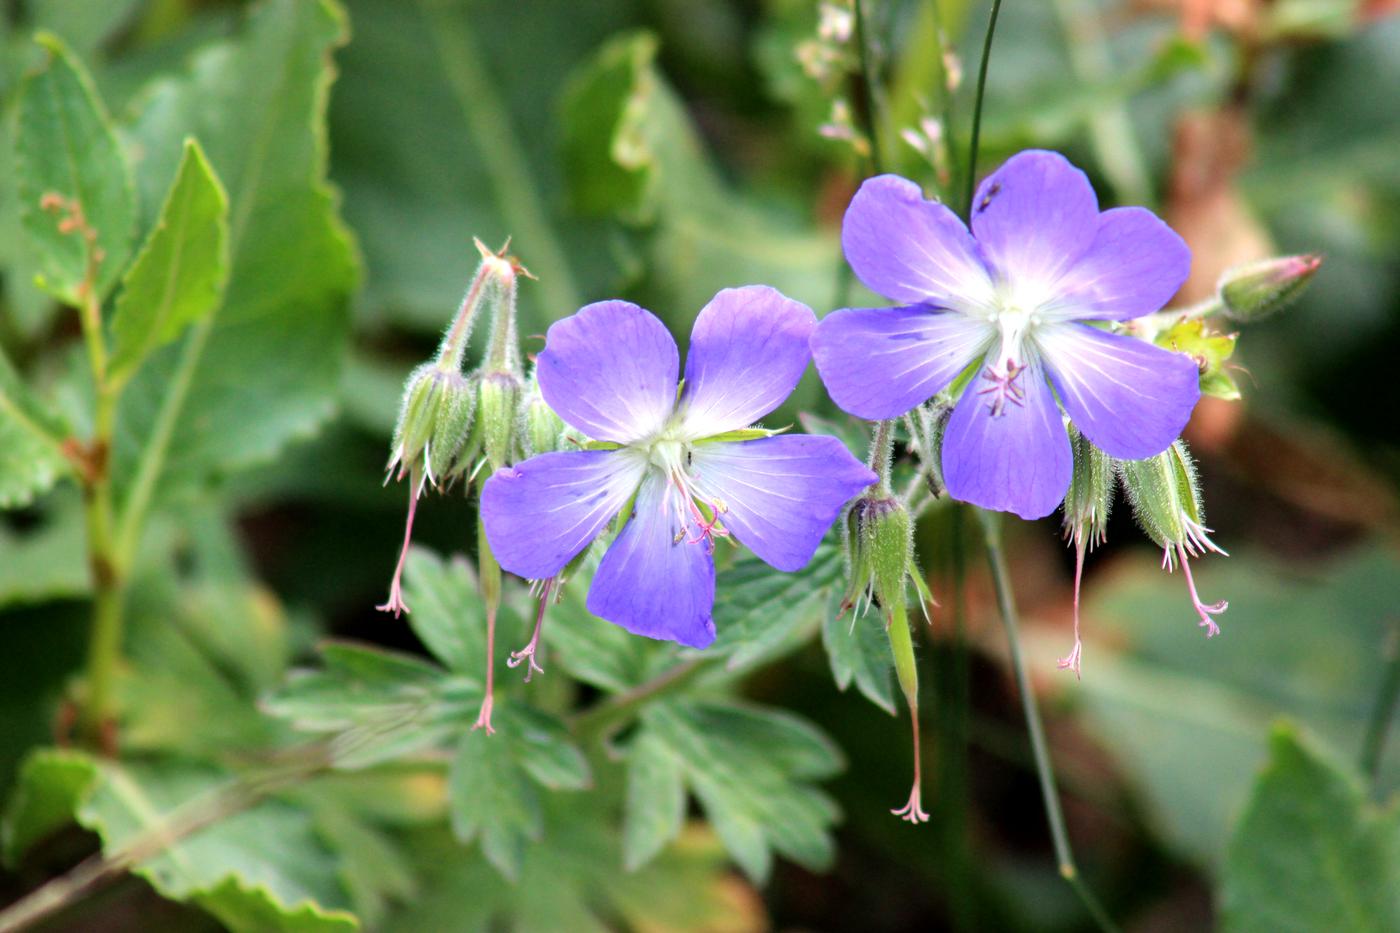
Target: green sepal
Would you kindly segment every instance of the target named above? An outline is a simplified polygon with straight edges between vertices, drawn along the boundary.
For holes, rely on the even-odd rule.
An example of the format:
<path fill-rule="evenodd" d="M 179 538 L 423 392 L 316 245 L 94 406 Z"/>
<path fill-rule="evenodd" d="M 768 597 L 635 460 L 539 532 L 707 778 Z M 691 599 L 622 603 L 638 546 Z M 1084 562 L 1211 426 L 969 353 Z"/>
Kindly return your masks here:
<path fill-rule="evenodd" d="M 1162 453 L 1146 460 L 1119 461 L 1119 470 L 1136 520 L 1145 533 L 1158 545 L 1167 548 L 1186 543 L 1190 538 L 1186 520 L 1201 526 L 1204 521 L 1204 513 L 1195 466 L 1184 441 L 1179 440 Z"/>
<path fill-rule="evenodd" d="M 1238 335 L 1217 333 L 1207 330 L 1204 319 L 1197 318 L 1181 321 L 1157 337 L 1156 343 L 1166 349 L 1186 354 L 1197 364 L 1200 374 L 1199 383 L 1201 393 L 1232 401 L 1240 399 L 1240 391 L 1234 379 L 1226 370 L 1224 365 L 1234 352 Z"/>
<path fill-rule="evenodd" d="M 790 430 L 792 426 L 788 425 L 777 429 L 768 429 L 757 427 L 753 427 L 729 431 L 692 441 L 694 445 L 713 443 L 750 441 L 774 436 Z"/>

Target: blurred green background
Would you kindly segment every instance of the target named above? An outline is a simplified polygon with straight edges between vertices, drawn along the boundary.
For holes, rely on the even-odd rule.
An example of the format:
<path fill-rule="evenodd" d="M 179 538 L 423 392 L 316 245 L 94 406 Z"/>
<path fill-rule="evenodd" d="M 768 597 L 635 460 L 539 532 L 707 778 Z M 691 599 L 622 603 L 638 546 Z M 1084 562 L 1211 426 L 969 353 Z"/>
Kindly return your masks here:
<path fill-rule="evenodd" d="M 1006 0 L 991 58 L 980 167 L 985 171 L 1022 147 L 1058 148 L 1092 175 L 1102 202 L 1151 205 L 1193 246 L 1194 271 L 1178 303 L 1206 298 L 1225 267 L 1273 253 L 1319 252 L 1326 260 L 1308 294 L 1288 313 L 1245 329 L 1235 358 L 1241 401 L 1204 400 L 1186 436 L 1199 460 L 1210 524 L 1230 555 L 1195 565 L 1205 598 L 1231 600 L 1217 640 L 1200 637 L 1181 581 L 1157 570 L 1159 557 L 1121 509 L 1086 572 L 1084 681 L 1054 670 L 1069 641 L 1072 558 L 1052 521 L 1009 528 L 1013 571 L 1080 869 L 1114 916 L 1130 929 L 1381 929 L 1400 916 L 1400 828 L 1376 807 L 1400 786 L 1400 755 L 1393 743 L 1374 780 L 1356 765 L 1389 658 L 1400 648 L 1396 484 L 1400 479 L 1400 100 L 1400 19 L 1391 3 L 1356 0 Z M 422 653 L 406 625 L 376 612 L 401 536 L 403 489 L 381 481 L 403 377 L 430 354 L 476 263 L 471 237 L 511 247 L 538 278 L 521 286 L 522 334 L 534 335 L 588 301 L 625 296 L 659 313 L 679 337 L 718 288 L 769 283 L 818 310 L 871 301 L 843 272 L 837 239 L 841 210 L 870 165 L 860 138 L 864 98 L 838 2 L 645 0 L 485 2 L 349 0 L 324 8 L 319 43 L 334 65 L 297 92 L 324 112 L 329 176 L 357 269 L 338 269 L 301 229 L 252 220 L 260 266 L 240 287 L 274 289 L 314 310 L 269 328 L 249 299 L 247 344 L 234 334 L 206 378 L 229 391 L 178 439 L 142 555 L 175 575 L 137 588 L 132 600 L 157 607 L 132 623 L 129 703 L 141 711 L 124 747 L 198 761 L 267 741 L 252 705 L 327 634 Z M 636 929 L 1090 929 L 1088 918 L 1057 873 L 1001 632 L 970 521 L 956 544 L 952 510 L 938 509 L 917 534 L 940 607 L 917 640 L 925 681 L 929 824 L 917 830 L 886 815 L 906 790 L 906 724 L 833 684 L 827 655 L 811 635 L 743 678 L 742 694 L 816 721 L 844 752 L 846 768 L 827 785 L 843 812 L 829 873 L 780 862 L 762 887 L 731 868 L 700 821 L 684 834 L 670 888 L 609 894 L 610 910 L 531 914 L 529 890 L 490 894 L 508 883 L 445 834 L 429 776 L 408 772 L 323 793 L 315 806 L 352 813 L 322 864 L 291 865 L 313 891 L 333 890 L 375 929 L 476 929 L 455 904 L 483 903 L 499 925 L 572 930 L 587 922 Z M 12 178 L 13 114 L 22 76 L 40 60 L 35 31 L 58 33 L 90 70 L 134 164 L 146 223 L 158 206 L 176 155 L 144 147 L 167 125 L 219 136 L 231 152 L 263 143 L 240 135 L 242 85 L 219 82 L 224 57 L 271 41 L 261 5 L 211 0 L 2 0 L 0 7 L 0 343 L 15 366 L 77 426 L 88 422 L 73 316 L 35 288 Z M 0 789 L 10 795 L 26 753 L 51 740 L 85 649 L 89 587 L 76 489 L 64 483 L 0 517 Z M 880 144 L 889 167 L 947 194 L 966 158 L 972 80 L 988 4 L 869 0 Z M 206 929 L 224 925 L 130 877 L 54 919 L 52 930 Z M 1349 917 L 1328 913 L 1326 894 L 1272 918 L 1252 900 L 1312 882 L 1276 865 L 1272 892 L 1248 854 L 1279 849 L 1308 864 L 1334 857 L 1377 902 Z M 95 836 L 73 829 L 8 862 L 0 901 L 10 901 L 96 848 Z M 416 540 L 439 553 L 471 552 L 472 508 L 461 495 L 431 498 L 421 510 Z M 587 890 L 611 844 L 544 842 L 536 882 L 563 874 Z M 1271 778 L 1338 807 L 1316 822 L 1267 819 Z M 956 54 L 951 124 L 929 125 L 943 113 L 937 21 Z M 811 373 L 791 408 L 837 416 Z M 966 563 L 964 640 L 955 639 L 952 577 Z M 653 903 L 690 896 L 708 906 L 687 917 Z M 293 922 L 250 916 L 243 929 L 300 929 Z M 335 852 L 395 852 L 348 866 Z M 223 644 L 236 644 L 243 669 L 228 670 Z M 300 823 L 247 828 L 263 840 Z M 209 678 L 225 678 L 228 696 L 210 699 Z M 261 428 L 226 433 L 234 415 Z M 269 202 L 304 195 L 271 188 Z"/>

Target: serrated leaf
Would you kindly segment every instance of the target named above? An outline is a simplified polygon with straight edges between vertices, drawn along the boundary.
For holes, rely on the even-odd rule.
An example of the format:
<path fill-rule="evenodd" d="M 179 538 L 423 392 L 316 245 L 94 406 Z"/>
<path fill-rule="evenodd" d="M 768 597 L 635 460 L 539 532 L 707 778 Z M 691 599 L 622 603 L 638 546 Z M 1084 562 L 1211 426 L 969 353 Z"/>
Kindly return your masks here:
<path fill-rule="evenodd" d="M 649 862 L 680 833 L 685 815 L 686 791 L 681 761 L 663 740 L 650 731 L 645 731 L 633 742 L 627 757 L 627 786 L 623 828 L 623 866 L 629 871 L 635 871 Z"/>
<path fill-rule="evenodd" d="M 731 671 L 752 666 L 793 650 L 819 630 L 830 588 L 838 583 L 843 563 L 838 548 L 828 545 L 820 548 L 806 567 L 796 573 L 781 573 L 754 556 L 746 556 L 718 575 L 716 586 L 715 624 L 719 635 L 711 652 L 730 654 L 727 666 Z"/>
<path fill-rule="evenodd" d="M 70 463 L 62 452 L 61 443 L 70 433 L 62 418 L 42 404 L 27 387 L 4 354 L 0 351 L 0 509 L 26 506 L 70 471 Z"/>
<path fill-rule="evenodd" d="M 450 675 L 433 665 L 409 655 L 345 643 L 332 643 L 322 647 L 323 670 L 294 671 L 285 685 L 262 702 L 265 711 L 289 721 L 300 730 L 341 736 L 335 762 L 342 768 L 360 768 L 416 753 L 444 742 L 468 723 L 482 697 L 477 683 Z"/>
<path fill-rule="evenodd" d="M 523 778 L 508 743 L 474 728 L 463 736 L 449 770 L 449 788 L 451 799 L 451 823 L 455 836 L 464 843 L 480 837 L 482 853 L 507 879 L 518 879 L 527 844 L 538 838 L 542 830 L 539 794 L 531 783 Z"/>
<path fill-rule="evenodd" d="M 92 284 L 101 297 L 122 271 L 128 256 L 137 210 L 129 169 L 110 122 L 88 74 L 59 37 L 43 33 L 37 38 L 47 54 L 43 67 L 25 80 L 20 98 L 16 147 L 16 169 L 21 221 L 37 256 L 44 288 L 64 302 L 76 306 L 84 301 L 83 290 L 92 270 L 97 271 Z M 73 207 L 79 208 L 83 224 L 65 232 L 60 226 L 77 215 Z"/>
<path fill-rule="evenodd" d="M 378 929 L 392 901 L 406 901 L 416 895 L 417 885 L 407 854 L 394 838 L 362 817 L 357 810 L 324 801 L 319 795 L 313 798 L 316 832 L 337 855 L 337 872 L 354 905 L 355 914 L 370 928 Z"/>
<path fill-rule="evenodd" d="M 817 871 L 829 865 L 834 857 L 834 844 L 829 829 L 840 813 L 831 799 L 805 780 L 829 774 L 841 765 L 833 746 L 815 731 L 788 716 L 771 711 L 709 703 L 672 701 L 655 704 L 642 713 L 644 725 L 682 761 L 687 780 L 729 853 L 750 877 L 761 882 L 769 873 L 774 851 Z"/>
<path fill-rule="evenodd" d="M 109 372 L 113 381 L 124 382 L 152 351 L 175 340 L 189 326 L 213 311 L 221 298 L 227 278 L 228 197 L 196 140 L 185 140 L 184 154 L 153 231 L 123 278 L 123 289 L 117 300 L 112 325 L 112 355 Z"/>
<path fill-rule="evenodd" d="M 202 830 L 170 842 L 133 868 L 164 897 L 199 904 L 234 930 L 343 931 L 358 927 L 353 916 L 341 909 L 346 898 L 335 877 L 332 858 L 314 834 L 309 814 L 275 798 L 228 815 Z M 108 855 L 167 826 L 178 808 L 217 806 L 216 798 L 231 785 L 229 776 L 207 767 L 170 761 L 116 763 L 72 751 L 45 750 L 36 753 L 22 771 L 24 780 L 7 815 L 7 839 L 16 843 L 38 839 L 36 832 L 58 829 L 59 804 L 71 805 L 64 823 L 74 821 L 98 834 Z"/>
<path fill-rule="evenodd" d="M 856 617 L 849 611 L 843 613 L 840 606 L 842 598 L 838 591 L 829 601 L 822 628 L 822 639 L 837 687 L 844 692 L 852 684 L 873 703 L 892 715 L 897 715 L 891 674 L 892 664 L 888 640 L 879 614 L 869 613 L 862 617 Z"/>
<path fill-rule="evenodd" d="M 551 790 L 580 790 L 590 786 L 592 778 L 588 762 L 561 722 L 554 717 L 535 709 L 515 703 L 507 703 L 498 707 L 494 721 L 498 732 L 508 744 L 516 761 L 526 773 L 538 783 Z"/>
<path fill-rule="evenodd" d="M 1381 933 L 1400 929 L 1400 823 L 1394 810 L 1382 812 L 1368 803 L 1358 780 L 1305 743 L 1291 726 L 1279 725 L 1270 739 L 1270 763 L 1259 777 L 1228 848 L 1224 867 L 1221 928 L 1232 933 L 1320 933 L 1340 929 Z"/>
<path fill-rule="evenodd" d="M 587 613 L 584 600 L 590 573 L 580 573 L 574 582 L 567 584 L 562 601 L 548 609 L 544 637 L 551 650 L 548 656 L 573 677 L 606 691 L 621 692 L 639 684 L 647 675 L 653 661 L 664 649 L 655 642 L 632 635 L 619 626 Z"/>
<path fill-rule="evenodd" d="M 347 299 L 358 279 L 352 244 L 325 179 L 325 104 L 333 72 L 328 54 L 346 39 L 345 17 L 330 0 L 267 0 L 253 7 L 240 33 L 197 54 L 187 74 L 153 85 L 129 134 L 143 154 L 136 181 L 151 204 L 173 178 L 184 138 L 197 137 L 229 196 L 229 278 L 224 302 L 176 343 L 153 354 L 124 393 L 115 455 L 116 481 L 125 489 L 137 474 L 150 490 L 165 499 L 217 475 L 269 460 L 292 439 L 312 433 L 332 412 L 347 344 L 349 321 Z"/>
<path fill-rule="evenodd" d="M 413 547 L 405 571 L 405 597 L 410 609 L 406 619 L 414 632 L 434 656 L 450 669 L 475 677 L 480 676 L 484 667 L 485 651 L 484 637 L 485 625 L 484 611 L 474 572 L 463 558 L 444 560 L 426 549 Z"/>

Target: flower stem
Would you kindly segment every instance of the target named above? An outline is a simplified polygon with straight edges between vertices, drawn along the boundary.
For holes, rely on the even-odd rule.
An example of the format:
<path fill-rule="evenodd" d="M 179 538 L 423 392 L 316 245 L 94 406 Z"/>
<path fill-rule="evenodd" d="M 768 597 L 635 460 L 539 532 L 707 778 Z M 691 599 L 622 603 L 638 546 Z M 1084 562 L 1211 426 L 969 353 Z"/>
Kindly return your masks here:
<path fill-rule="evenodd" d="M 922 782 L 921 777 L 920 723 L 918 699 L 918 677 L 906 607 L 902 599 L 890 608 L 887 624 L 887 632 L 893 657 L 896 676 L 910 713 L 912 734 L 913 778 L 910 796 L 905 807 L 891 811 L 914 824 L 928 821 L 929 816 L 923 809 L 921 801 Z"/>
<path fill-rule="evenodd" d="M 481 594 L 485 606 L 487 627 L 486 638 L 485 686 L 483 700 L 473 729 L 482 728 L 489 735 L 495 732 L 491 721 L 494 697 L 494 650 L 496 619 L 501 601 L 502 575 L 501 569 L 491 550 L 483 522 L 478 518 L 478 575 Z"/>
<path fill-rule="evenodd" d="M 1386 670 L 1372 710 L 1360 757 L 1360 768 L 1374 788 L 1378 780 L 1385 742 L 1397 703 L 1400 699 L 1400 623 L 1390 630 L 1385 648 L 1387 660 Z"/>
<path fill-rule="evenodd" d="M 892 418 L 877 422 L 868 456 L 867 463 L 868 467 L 879 476 L 877 491 L 884 495 L 892 495 L 891 474 L 894 438 L 893 433 L 894 422 Z"/>
<path fill-rule="evenodd" d="M 1007 637 L 1010 658 L 1016 679 L 1031 742 L 1033 756 L 1049 824 L 1060 875 L 1070 884 L 1099 928 L 1106 931 L 1117 930 L 1116 926 L 1081 878 L 1074 860 L 1059 800 L 1055 776 L 1042 723 L 1021 649 L 1016 608 L 1009 574 L 1002 549 L 999 514 L 979 509 L 978 514 L 983 530 L 986 549 L 1000 614 Z"/>
<path fill-rule="evenodd" d="M 972 213 L 976 182 L 976 170 L 980 139 L 980 133 L 985 87 L 992 44 L 1002 0 L 993 0 L 987 28 L 985 35 L 975 94 L 969 145 L 969 150 L 965 188 L 968 217 L 970 222 Z"/>
<path fill-rule="evenodd" d="M 78 734 L 83 743 L 110 753 L 115 753 L 115 680 L 120 661 L 123 624 L 125 561 L 117 545 L 109 463 L 120 389 L 109 379 L 105 339 L 102 331 L 101 300 L 96 285 L 98 270 L 93 262 L 82 287 L 79 312 L 96 393 L 92 438 L 88 450 L 88 470 L 82 473 L 88 558 L 94 589 L 93 623 L 89 637 L 84 696 L 78 711 Z"/>
<path fill-rule="evenodd" d="M 884 173 L 884 163 L 877 106 L 878 94 L 878 80 L 866 12 L 867 0 L 853 0 L 856 40 L 861 76 L 861 84 L 863 120 L 870 149 L 870 159 L 872 174 L 878 175 Z"/>

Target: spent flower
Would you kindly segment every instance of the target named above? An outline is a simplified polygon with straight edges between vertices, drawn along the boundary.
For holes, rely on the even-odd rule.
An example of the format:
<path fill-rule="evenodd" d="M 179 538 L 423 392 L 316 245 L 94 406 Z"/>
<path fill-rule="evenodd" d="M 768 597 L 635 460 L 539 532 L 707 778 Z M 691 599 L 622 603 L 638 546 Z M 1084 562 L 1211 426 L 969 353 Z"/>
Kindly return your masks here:
<path fill-rule="evenodd" d="M 1056 396 L 1079 431 L 1111 457 L 1137 459 L 1158 455 L 1180 434 L 1199 396 L 1197 366 L 1188 358 L 1107 328 L 1160 309 L 1186 278 L 1191 257 L 1185 243 L 1150 211 L 1133 206 L 1102 211 L 1085 175 L 1056 152 L 1029 151 L 1016 155 L 982 182 L 972 207 L 971 232 L 945 204 L 925 200 L 917 184 L 892 174 L 870 178 L 858 190 L 844 218 L 842 238 L 846 258 L 862 282 L 900 307 L 837 310 L 822 321 L 812 338 L 814 360 L 831 396 L 846 411 L 867 419 L 895 418 L 949 388 L 963 390 L 942 435 L 941 464 L 945 487 L 954 498 L 1035 519 L 1059 506 L 1071 481 L 1073 454 Z"/>
<path fill-rule="evenodd" d="M 768 287 L 754 286 L 721 291 L 697 316 L 683 383 L 679 383 L 679 349 L 661 321 L 641 307 L 624 301 L 600 301 L 551 326 L 535 373 L 544 398 L 565 423 L 594 440 L 584 449 L 543 454 L 495 473 L 483 488 L 481 513 L 490 547 L 504 569 L 538 581 L 557 575 L 620 515 L 623 524 L 595 573 L 586 602 L 589 611 L 635 633 L 703 649 L 714 639 L 714 541 L 733 536 L 774 568 L 790 572 L 803 568 L 846 501 L 877 478 L 834 437 L 779 434 L 750 426 L 782 403 L 793 390 L 809 362 L 808 338 L 816 320 L 810 309 Z"/>

